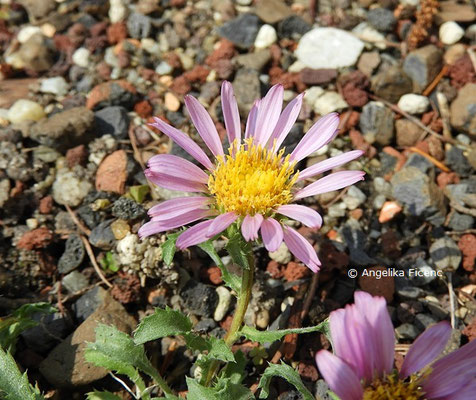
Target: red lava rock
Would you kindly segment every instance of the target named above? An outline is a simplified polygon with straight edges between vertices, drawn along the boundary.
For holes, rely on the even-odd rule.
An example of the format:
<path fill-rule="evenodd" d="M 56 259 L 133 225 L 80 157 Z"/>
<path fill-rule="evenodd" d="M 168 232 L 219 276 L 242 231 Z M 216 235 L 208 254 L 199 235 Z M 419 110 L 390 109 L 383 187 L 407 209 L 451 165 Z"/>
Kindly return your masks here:
<path fill-rule="evenodd" d="M 303 377 L 313 382 L 317 381 L 319 375 L 316 366 L 313 364 L 301 362 L 299 362 L 297 369 L 298 373 Z"/>
<path fill-rule="evenodd" d="M 342 87 L 343 96 L 350 106 L 361 107 L 368 102 L 368 95 L 366 90 L 370 84 L 368 78 L 365 74 L 358 70 L 357 70 L 343 76 L 343 77 L 338 80 Z"/>
<path fill-rule="evenodd" d="M 139 278 L 133 275 L 125 273 L 119 273 L 117 278 L 114 281 L 114 285 L 111 291 L 111 296 L 118 301 L 123 304 L 127 304 L 138 301 L 141 295 L 141 287 Z"/>
<path fill-rule="evenodd" d="M 53 41 L 56 49 L 61 52 L 68 53 L 72 53 L 74 49 L 74 46 L 70 39 L 67 35 L 59 34 L 58 34 L 54 36 Z"/>
<path fill-rule="evenodd" d="M 318 85 L 328 83 L 336 79 L 337 75 L 337 71 L 334 69 L 316 69 L 304 68 L 300 73 L 300 77 L 302 82 L 307 85 Z"/>
<path fill-rule="evenodd" d="M 476 339 L 476 317 L 474 318 L 473 318 L 471 322 L 466 326 L 462 332 L 464 335 L 468 337 L 469 341 L 472 341 Z"/>
<path fill-rule="evenodd" d="M 273 66 L 278 66 L 280 63 L 282 52 L 281 48 L 277 44 L 273 44 L 270 46 L 270 50 L 271 58 Z"/>
<path fill-rule="evenodd" d="M 68 37 L 73 47 L 76 48 L 80 47 L 83 42 L 84 42 L 86 38 L 90 36 L 90 32 L 89 31 L 83 24 L 79 23 L 75 23 L 68 29 L 67 34 Z"/>
<path fill-rule="evenodd" d="M 216 61 L 214 69 L 216 70 L 217 74 L 220 79 L 227 79 L 233 74 L 234 68 L 232 63 L 231 60 L 225 59 L 224 59 Z"/>
<path fill-rule="evenodd" d="M 69 168 L 71 168 L 75 166 L 76 165 L 84 165 L 87 159 L 87 150 L 85 146 L 86 145 L 80 145 L 68 150 L 66 154 L 66 161 Z"/>
<path fill-rule="evenodd" d="M 130 56 L 127 52 L 123 51 L 119 51 L 117 55 L 118 63 L 119 67 L 121 68 L 125 68 L 129 66 L 131 57 Z"/>
<path fill-rule="evenodd" d="M 451 80 L 451 84 L 458 89 L 462 88 L 464 86 L 468 83 L 476 82 L 476 74 L 472 63 L 470 58 L 467 53 L 452 65 L 450 67 L 449 71 L 449 75 Z"/>
<path fill-rule="evenodd" d="M 210 72 L 210 69 L 202 65 L 195 65 L 192 69 L 184 73 L 183 76 L 190 82 L 195 83 L 193 82 L 205 83 L 206 79 Z"/>
<path fill-rule="evenodd" d="M 393 157 L 397 158 L 397 163 L 395 167 L 395 171 L 399 171 L 402 168 L 406 161 L 406 157 L 402 154 L 392 147 L 388 146 L 387 146 L 383 148 L 383 151 Z"/>
<path fill-rule="evenodd" d="M 358 280 L 361 289 L 369 293 L 374 296 L 383 296 L 387 302 L 391 302 L 393 298 L 395 287 L 394 276 L 381 276 L 378 280 L 376 276 L 360 276 Z M 372 267 L 367 269 L 367 271 L 387 271 L 387 268 L 383 267 Z"/>
<path fill-rule="evenodd" d="M 142 118 L 147 118 L 151 116 L 153 112 L 153 109 L 151 105 L 147 100 L 143 100 L 143 101 L 136 103 L 134 107 L 134 111 Z"/>
<path fill-rule="evenodd" d="M 155 76 L 157 75 L 155 71 L 153 69 L 143 68 L 139 70 L 139 72 L 142 78 L 148 81 L 152 81 Z"/>
<path fill-rule="evenodd" d="M 217 48 L 206 58 L 205 63 L 211 67 L 214 68 L 215 63 L 219 60 L 224 59 L 231 59 L 235 55 L 235 51 L 234 44 L 230 41 L 226 39 L 221 39 Z"/>
<path fill-rule="evenodd" d="M 397 202 L 393 201 L 386 201 L 383 205 L 379 214 L 379 222 L 383 224 L 391 220 L 398 214 L 402 211 L 402 208 Z"/>
<path fill-rule="evenodd" d="M 90 32 L 91 36 L 98 36 L 106 34 L 106 32 L 108 27 L 108 23 L 107 21 L 103 21 L 95 24 L 90 28 Z"/>
<path fill-rule="evenodd" d="M 301 279 L 306 276 L 310 274 L 310 270 L 306 267 L 293 261 L 289 262 L 284 270 L 283 276 L 287 282 L 292 282 Z"/>
<path fill-rule="evenodd" d="M 346 132 L 355 127 L 356 127 L 359 122 L 360 118 L 360 113 L 356 111 L 347 111 L 342 114 L 340 119 L 341 123 L 339 127 L 339 134 L 341 135 Z M 345 124 L 342 124 L 342 121 L 345 121 Z"/>
<path fill-rule="evenodd" d="M 185 6 L 186 2 L 186 0 L 171 0 L 170 2 L 170 6 L 180 8 Z"/>
<path fill-rule="evenodd" d="M 121 22 L 116 22 L 118 23 L 111 24 L 107 29 L 107 37 L 110 44 L 115 44 L 119 43 L 127 38 L 128 33 L 127 28 L 125 23 Z"/>
<path fill-rule="evenodd" d="M 100 77 L 106 80 L 108 80 L 110 79 L 110 75 L 112 71 L 112 68 L 108 64 L 104 62 L 97 63 L 96 70 Z"/>
<path fill-rule="evenodd" d="M 170 87 L 170 91 L 171 90 L 177 94 L 182 95 L 184 95 L 188 93 L 192 88 L 190 83 L 183 75 L 174 79 Z"/>
<path fill-rule="evenodd" d="M 208 268 L 206 272 L 209 280 L 210 280 L 210 282 L 216 285 L 220 285 L 223 282 L 220 268 L 216 266 L 211 266 L 213 267 Z"/>
<path fill-rule="evenodd" d="M 271 259 L 267 265 L 266 270 L 270 275 L 273 279 L 279 279 L 283 277 L 284 275 L 282 266 L 277 262 Z"/>
<path fill-rule="evenodd" d="M 30 250 L 44 248 L 50 244 L 53 238 L 53 234 L 50 230 L 45 227 L 41 227 L 25 233 L 21 238 L 17 244 L 17 248 L 25 250 Z"/>
<path fill-rule="evenodd" d="M 442 172 L 437 176 L 436 180 L 438 185 L 441 189 L 443 189 L 449 184 L 459 183 L 460 179 L 458 175 L 454 172 L 446 173 L 448 172 Z"/>
<path fill-rule="evenodd" d="M 220 327 L 226 331 L 228 331 L 231 325 L 233 318 L 233 316 L 232 315 L 228 315 L 219 323 Z"/>
<path fill-rule="evenodd" d="M 102 83 L 95 86 L 90 92 L 86 103 L 86 107 L 90 109 L 94 109 L 97 104 L 110 98 L 111 90 L 111 85 L 117 85 L 126 91 L 136 94 L 136 90 L 132 84 L 125 80 L 116 80 Z"/>
<path fill-rule="evenodd" d="M 180 58 L 177 54 L 173 52 L 170 52 L 164 55 L 164 60 L 174 69 L 182 69 L 182 63 Z"/>
<path fill-rule="evenodd" d="M 393 230 L 388 230 L 381 235 L 381 246 L 384 254 L 389 257 L 394 259 L 398 258 L 401 254 L 401 250 L 398 242 L 398 238 L 396 234 Z"/>
<path fill-rule="evenodd" d="M 39 210 L 41 214 L 49 214 L 51 211 L 53 207 L 53 200 L 52 196 L 48 195 L 41 199 L 39 203 Z"/>
<path fill-rule="evenodd" d="M 270 84 L 273 85 L 279 84 L 283 85 L 284 89 L 292 89 L 296 83 L 298 74 L 296 73 L 285 72 L 282 68 L 275 66 L 269 69 Z"/>
<path fill-rule="evenodd" d="M 350 129 L 349 134 L 353 147 L 356 149 L 364 151 L 367 157 L 372 158 L 374 157 L 376 153 L 376 149 L 367 142 L 365 140 L 361 133 L 358 130 L 354 129 Z"/>
<path fill-rule="evenodd" d="M 476 249 L 476 236 L 472 234 L 466 234 L 460 237 L 458 244 L 459 248 L 463 254 L 463 261 L 462 265 L 465 270 L 471 272 L 475 269 Z"/>
<path fill-rule="evenodd" d="M 124 150 L 117 150 L 105 158 L 101 163 L 97 171 L 95 184 L 98 191 L 115 192 L 113 193 L 124 194 L 125 190 L 125 185 L 127 177 L 126 169 L 127 165 L 127 156 Z"/>
<path fill-rule="evenodd" d="M 358 208 L 351 211 L 350 211 L 349 215 L 353 218 L 357 220 L 359 220 L 363 215 L 363 210 L 359 208 Z"/>

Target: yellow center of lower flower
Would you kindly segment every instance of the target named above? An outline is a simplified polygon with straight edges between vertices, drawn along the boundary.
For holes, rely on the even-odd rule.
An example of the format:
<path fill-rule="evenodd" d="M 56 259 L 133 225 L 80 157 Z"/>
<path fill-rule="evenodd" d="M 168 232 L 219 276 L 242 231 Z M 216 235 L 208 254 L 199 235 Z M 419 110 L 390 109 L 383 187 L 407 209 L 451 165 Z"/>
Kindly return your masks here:
<path fill-rule="evenodd" d="M 269 215 L 273 209 L 287 203 L 291 202 L 292 198 L 291 189 L 299 174 L 294 172 L 294 163 L 290 163 L 289 155 L 283 158 L 284 148 L 277 155 L 272 151 L 253 144 L 252 139 L 246 139 L 246 144 L 237 146 L 235 142 L 231 145 L 226 160 L 222 157 L 218 159 L 217 167 L 210 176 L 208 182 L 209 191 L 215 197 L 218 208 L 225 212 L 234 212 L 241 216 L 260 214 Z"/>
<path fill-rule="evenodd" d="M 368 386 L 364 390 L 363 400 L 424 400 L 425 398 L 420 386 L 417 377 L 413 376 L 406 380 L 401 380 L 395 372 L 394 374 L 388 375 L 381 379 L 376 379 Z"/>

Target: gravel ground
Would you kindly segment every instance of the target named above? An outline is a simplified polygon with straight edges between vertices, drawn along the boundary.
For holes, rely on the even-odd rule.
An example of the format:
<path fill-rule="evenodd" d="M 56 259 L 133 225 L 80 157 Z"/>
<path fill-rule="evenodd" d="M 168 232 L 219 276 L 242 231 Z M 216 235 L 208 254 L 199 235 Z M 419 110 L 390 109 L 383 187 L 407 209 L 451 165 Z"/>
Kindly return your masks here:
<path fill-rule="evenodd" d="M 141 318 L 166 305 L 190 314 L 198 329 L 221 337 L 231 322 L 234 304 L 222 281 L 219 268 L 197 247 L 177 254 L 172 265 L 164 265 L 160 246 L 166 236 L 139 240 L 137 230 L 147 220 L 146 211 L 160 200 L 176 197 L 181 194 L 148 185 L 142 170 L 149 157 L 160 152 L 188 157 L 163 134 L 147 125 L 155 115 L 197 138 L 184 106 L 184 94 L 194 94 L 210 113 L 222 138 L 226 137 L 219 95 L 222 80 L 232 81 L 243 121 L 253 104 L 272 84 L 284 84 L 286 103 L 305 90 L 304 105 L 297 122 L 284 144 L 289 152 L 318 117 L 336 110 L 342 116 L 338 138 L 303 162 L 300 169 L 354 148 L 366 153 L 348 167 L 367 171 L 366 180 L 340 193 L 334 192 L 304 200 L 325 217 L 320 231 L 296 226 L 314 245 L 324 266 L 316 277 L 293 257 L 285 246 L 270 254 L 261 245 L 255 248 L 258 271 L 246 323 L 262 329 L 307 326 L 323 321 L 331 311 L 352 301 L 355 289 L 386 297 L 398 338 L 397 362 L 420 332 L 437 321 L 454 319 L 454 333 L 451 345 L 455 348 L 476 337 L 476 227 L 476 11 L 472 1 L 398 0 L 255 0 L 99 0 L 1 0 L 0 13 L 0 317 L 28 302 L 46 301 L 58 307 L 58 312 L 42 319 L 40 326 L 22 333 L 15 358 L 42 390 L 59 399 L 82 398 L 91 388 L 112 390 L 127 396 L 111 378 L 82 361 L 83 342 L 95 340 L 91 335 L 96 322 L 107 315 L 108 322 L 129 333 Z M 261 361 L 277 362 L 281 357 L 297 368 L 307 386 L 316 394 L 326 390 L 312 358 L 318 349 L 330 347 L 323 335 L 309 334 L 266 349 Z M 186 390 L 184 374 L 189 374 L 194 358 L 179 341 L 164 339 L 150 350 L 176 390 Z M 295 399 L 300 397 L 283 381 L 277 381 L 270 398 Z M 267 362 L 249 363 L 247 382 L 254 383 Z M 448 276 L 454 287 L 455 312 L 451 315 Z M 246 354 L 254 347 L 248 341 L 238 345 Z"/>

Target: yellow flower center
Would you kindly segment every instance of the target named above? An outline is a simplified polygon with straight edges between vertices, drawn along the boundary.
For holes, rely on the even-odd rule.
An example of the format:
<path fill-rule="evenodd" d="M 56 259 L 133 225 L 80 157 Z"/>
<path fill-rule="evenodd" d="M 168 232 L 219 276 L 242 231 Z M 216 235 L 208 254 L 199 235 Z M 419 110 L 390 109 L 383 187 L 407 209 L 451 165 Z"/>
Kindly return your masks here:
<path fill-rule="evenodd" d="M 420 387 L 418 378 L 412 375 L 409 380 L 401 380 L 395 372 L 394 374 L 388 375 L 381 379 L 376 379 L 368 386 L 364 390 L 363 400 L 423 400 L 426 398 Z"/>
<path fill-rule="evenodd" d="M 298 172 L 294 173 L 295 163 L 290 163 L 289 155 L 283 158 L 284 148 L 276 154 L 271 150 L 253 144 L 252 139 L 247 139 L 244 144 L 238 146 L 236 142 L 229 147 L 229 155 L 218 159 L 217 167 L 210 176 L 208 182 L 209 191 L 215 197 L 217 206 L 222 212 L 234 212 L 241 216 L 260 214 L 269 216 L 276 207 L 291 202 L 292 198 L 291 189 L 298 176 Z"/>

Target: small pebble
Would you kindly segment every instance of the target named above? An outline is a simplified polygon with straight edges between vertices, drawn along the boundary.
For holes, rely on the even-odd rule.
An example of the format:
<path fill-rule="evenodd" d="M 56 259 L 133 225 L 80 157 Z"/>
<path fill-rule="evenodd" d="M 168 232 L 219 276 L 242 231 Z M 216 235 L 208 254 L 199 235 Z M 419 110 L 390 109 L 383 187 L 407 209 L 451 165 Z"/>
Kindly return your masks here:
<path fill-rule="evenodd" d="M 24 99 L 20 99 L 15 102 L 10 108 L 7 115 L 11 123 L 20 123 L 24 121 L 37 121 L 47 116 L 46 115 L 42 106 L 37 103 L 33 101 Z"/>
<path fill-rule="evenodd" d="M 79 48 L 73 53 L 72 60 L 74 64 L 80 67 L 87 68 L 89 65 L 89 58 L 91 54 L 90 50 L 82 47 L 80 48 Z"/>
<path fill-rule="evenodd" d="M 277 35 L 276 30 L 270 25 L 266 24 L 260 27 L 260 29 L 255 40 L 254 45 L 256 49 L 262 49 L 266 48 L 270 46 L 277 41 Z"/>
<path fill-rule="evenodd" d="M 281 264 L 286 264 L 290 262 L 291 260 L 291 254 L 287 247 L 285 243 L 283 242 L 278 249 L 274 252 L 269 252 L 269 255 L 271 259 Z"/>
<path fill-rule="evenodd" d="M 168 91 L 165 95 L 164 102 L 165 106 L 169 111 L 173 111 L 174 112 L 179 110 L 181 104 L 179 99 L 172 93 Z"/>
<path fill-rule="evenodd" d="M 452 21 L 447 21 L 440 26 L 439 33 L 439 37 L 442 43 L 447 45 L 451 45 L 457 43 L 464 35 L 464 29 L 459 26 L 456 22 Z"/>
<path fill-rule="evenodd" d="M 218 303 L 213 316 L 214 320 L 218 322 L 222 320 L 226 315 L 230 306 L 232 298 L 230 291 L 223 286 L 220 286 L 215 289 L 218 295 Z"/>
<path fill-rule="evenodd" d="M 403 111 L 412 114 L 421 114 L 428 110 L 430 103 L 427 97 L 415 94 L 404 94 L 400 99 L 398 103 L 398 107 Z"/>
<path fill-rule="evenodd" d="M 23 28 L 18 32 L 17 39 L 20 43 L 24 43 L 28 41 L 33 35 L 37 34 L 41 34 L 41 30 L 39 27 L 35 26 L 27 26 Z"/>
<path fill-rule="evenodd" d="M 54 77 L 46 79 L 41 82 L 40 90 L 44 93 L 50 93 L 54 94 L 58 96 L 64 96 L 68 92 L 69 86 L 65 79 L 59 75 L 58 77 Z"/>

